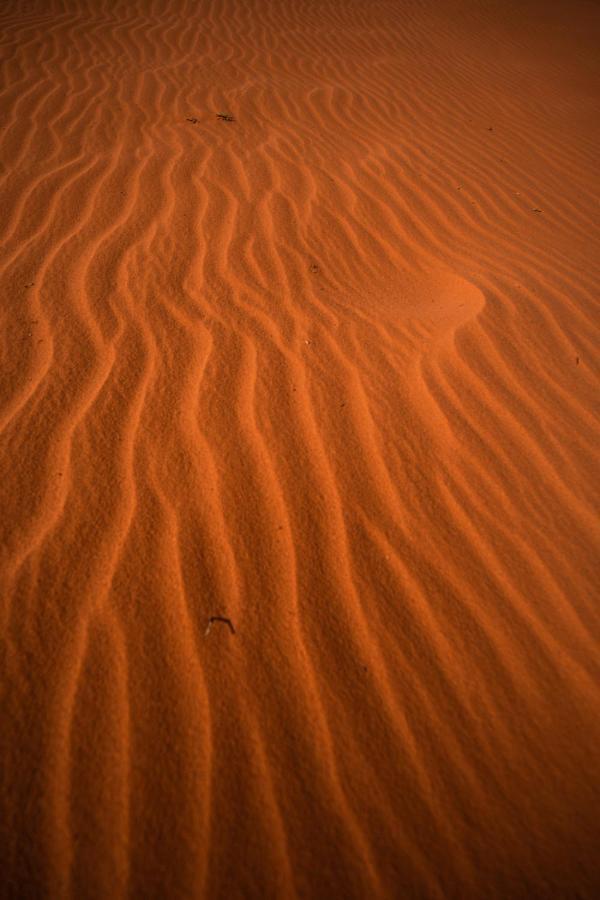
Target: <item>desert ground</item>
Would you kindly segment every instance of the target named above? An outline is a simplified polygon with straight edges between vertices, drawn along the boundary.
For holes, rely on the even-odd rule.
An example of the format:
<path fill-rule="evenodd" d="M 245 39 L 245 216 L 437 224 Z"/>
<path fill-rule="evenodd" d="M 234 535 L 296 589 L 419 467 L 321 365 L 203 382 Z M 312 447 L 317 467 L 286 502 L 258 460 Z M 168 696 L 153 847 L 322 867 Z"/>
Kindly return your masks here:
<path fill-rule="evenodd" d="M 0 8 L 0 897 L 4 900 L 168 900 L 172 898 L 349 900 L 592 900 L 600 895 L 599 336 L 600 4 L 591 0 L 12 0 Z"/>

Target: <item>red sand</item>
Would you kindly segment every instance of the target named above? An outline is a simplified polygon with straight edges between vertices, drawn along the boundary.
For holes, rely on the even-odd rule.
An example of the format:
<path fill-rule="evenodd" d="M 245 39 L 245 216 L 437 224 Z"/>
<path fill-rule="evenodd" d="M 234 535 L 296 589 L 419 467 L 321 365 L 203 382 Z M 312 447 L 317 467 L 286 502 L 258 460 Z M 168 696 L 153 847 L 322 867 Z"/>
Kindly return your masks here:
<path fill-rule="evenodd" d="M 277 0 L 10 0 L 0 11 L 1 348 L 0 433 L 2 656 L 0 895 L 4 898 L 550 898 L 599 897 L 600 731 L 598 577 L 598 230 L 600 8 L 596 2 Z"/>

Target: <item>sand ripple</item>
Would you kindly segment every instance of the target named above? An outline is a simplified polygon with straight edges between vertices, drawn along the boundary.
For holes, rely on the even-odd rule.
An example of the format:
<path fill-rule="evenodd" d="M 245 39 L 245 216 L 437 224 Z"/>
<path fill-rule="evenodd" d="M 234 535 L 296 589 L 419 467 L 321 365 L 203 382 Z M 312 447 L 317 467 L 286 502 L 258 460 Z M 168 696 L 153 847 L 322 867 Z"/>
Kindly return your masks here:
<path fill-rule="evenodd" d="M 2 702 L 0 853 L 1 897 L 248 897 L 591 898 L 600 887 L 597 864 L 599 811 L 598 426 L 598 243 L 591 240 L 597 213 L 597 7 L 583 2 L 543 9 L 543 29 L 536 4 L 335 3 L 150 0 L 15 0 L 0 11 L 0 189 L 2 197 L 0 427 Z"/>

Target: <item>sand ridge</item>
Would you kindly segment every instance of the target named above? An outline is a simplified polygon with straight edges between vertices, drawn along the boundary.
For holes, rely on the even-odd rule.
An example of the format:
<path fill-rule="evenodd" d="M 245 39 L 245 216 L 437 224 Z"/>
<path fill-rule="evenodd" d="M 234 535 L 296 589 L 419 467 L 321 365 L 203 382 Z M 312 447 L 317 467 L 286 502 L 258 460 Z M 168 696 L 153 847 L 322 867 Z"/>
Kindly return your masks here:
<path fill-rule="evenodd" d="M 264 897 L 591 898 L 600 887 L 597 860 L 599 798 L 598 441 L 598 9 L 595 4 L 469 3 L 132 0 L 22 0 L 0 11 L 1 366 L 0 371 L 0 605 L 2 693 L 0 827 L 0 897 Z"/>

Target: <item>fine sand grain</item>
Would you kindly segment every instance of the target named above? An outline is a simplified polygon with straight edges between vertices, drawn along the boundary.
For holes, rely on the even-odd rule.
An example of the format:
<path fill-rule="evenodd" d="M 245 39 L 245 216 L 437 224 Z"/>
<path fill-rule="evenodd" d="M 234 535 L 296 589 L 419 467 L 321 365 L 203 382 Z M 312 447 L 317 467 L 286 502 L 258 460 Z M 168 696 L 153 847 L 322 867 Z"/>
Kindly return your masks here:
<path fill-rule="evenodd" d="M 0 9 L 0 699 L 0 897 L 5 898 L 224 898 L 422 898 L 436 900 L 589 900 L 600 895 L 600 629 L 598 599 L 598 385 L 600 250 L 598 227 L 600 6 L 593 0 L 9 0 Z"/>

